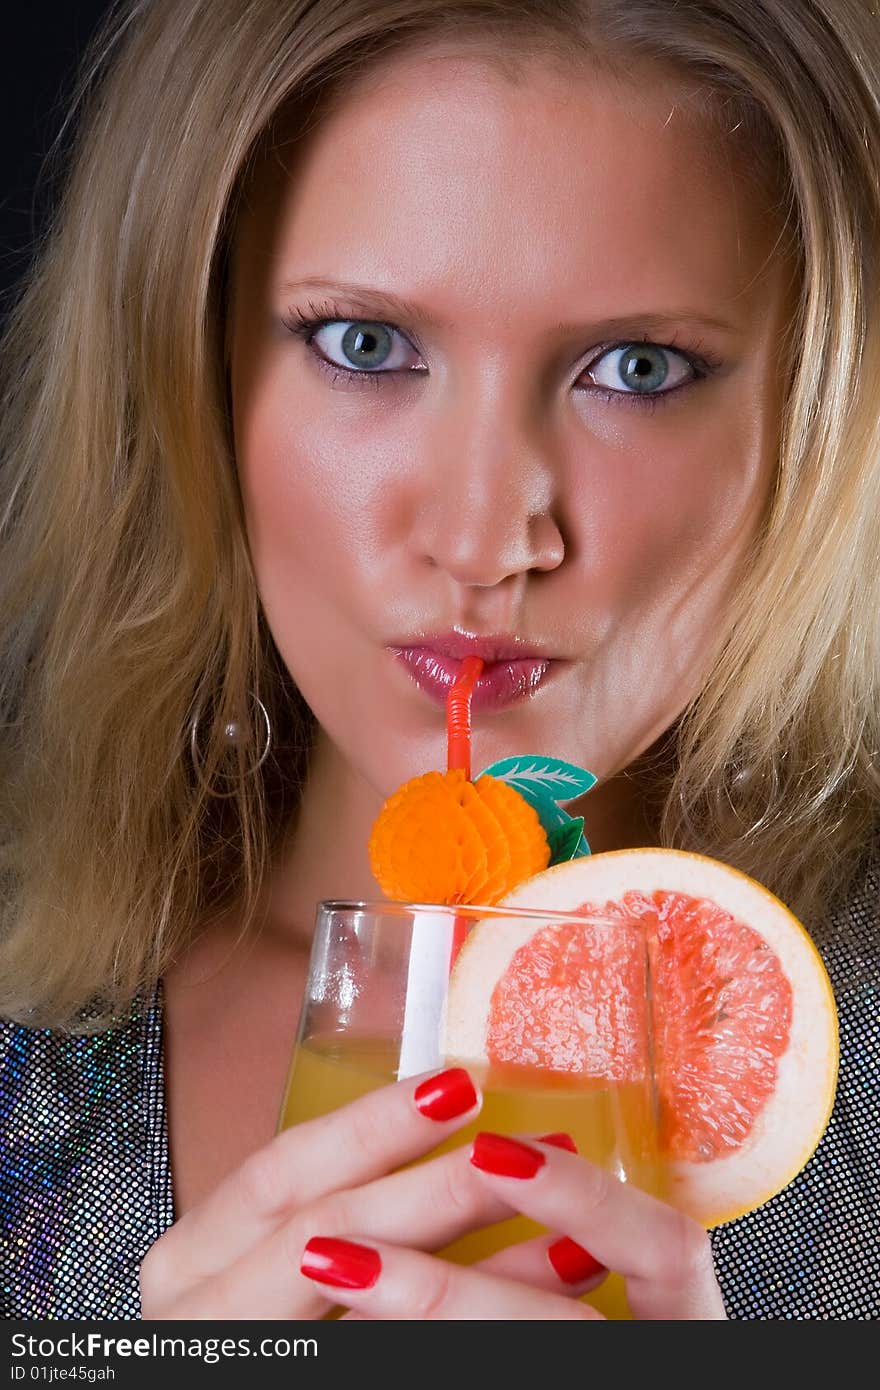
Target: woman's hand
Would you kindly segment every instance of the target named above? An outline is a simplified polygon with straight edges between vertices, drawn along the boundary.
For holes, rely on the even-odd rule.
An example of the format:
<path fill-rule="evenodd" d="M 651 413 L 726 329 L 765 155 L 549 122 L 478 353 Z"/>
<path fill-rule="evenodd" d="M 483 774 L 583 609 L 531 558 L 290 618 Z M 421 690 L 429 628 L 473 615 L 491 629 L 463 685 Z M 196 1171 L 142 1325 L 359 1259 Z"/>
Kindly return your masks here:
<path fill-rule="evenodd" d="M 556 1146 L 558 1142 L 500 1140 L 501 1149 L 536 1169 L 531 1177 L 500 1176 L 486 1169 L 500 1142 L 485 1139 L 399 1172 L 475 1117 L 481 1100 L 464 1072 L 456 1069 L 420 1080 L 400 1082 L 375 1091 L 333 1113 L 282 1132 L 235 1171 L 206 1200 L 171 1227 L 149 1251 L 140 1269 L 143 1319 L 305 1319 L 319 1317 L 341 1302 L 361 1316 L 384 1319 L 586 1319 L 600 1316 L 577 1298 L 602 1276 L 585 1270 L 573 1241 L 627 1277 L 630 1303 L 637 1318 L 715 1318 L 724 1316 L 705 1234 L 686 1218 Z M 460 1267 L 426 1253 L 520 1211 L 558 1233 L 509 1248 L 475 1266 Z M 349 1273 L 339 1266 L 340 1239 L 348 1243 Z"/>
<path fill-rule="evenodd" d="M 141 1310 L 143 1319 L 304 1319 L 322 1316 L 334 1300 L 299 1270 L 305 1243 L 315 1234 L 343 1235 L 355 1231 L 363 1238 L 432 1250 L 468 1231 L 507 1216 L 507 1205 L 487 1188 L 459 1151 L 397 1173 L 393 1171 L 424 1156 L 476 1115 L 482 1100 L 466 1072 L 458 1068 L 380 1088 L 328 1115 L 284 1130 L 227 1177 L 208 1198 L 185 1214 L 149 1249 L 140 1269 Z"/>
<path fill-rule="evenodd" d="M 628 1301 L 635 1319 L 717 1320 L 726 1318 L 706 1233 L 689 1218 L 635 1188 L 620 1182 L 571 1152 L 560 1151 L 559 1140 L 525 1142 L 499 1135 L 481 1134 L 470 1148 L 469 1161 L 488 1193 L 514 1211 L 525 1214 L 557 1234 L 513 1245 L 474 1265 L 462 1267 L 409 1249 L 352 1236 L 343 1242 L 318 1236 L 305 1248 L 302 1269 L 323 1286 L 332 1288 L 334 1300 L 353 1310 L 348 1316 L 401 1320 L 598 1319 L 603 1316 L 589 1305 L 571 1301 L 595 1287 L 611 1267 L 625 1277 Z"/>

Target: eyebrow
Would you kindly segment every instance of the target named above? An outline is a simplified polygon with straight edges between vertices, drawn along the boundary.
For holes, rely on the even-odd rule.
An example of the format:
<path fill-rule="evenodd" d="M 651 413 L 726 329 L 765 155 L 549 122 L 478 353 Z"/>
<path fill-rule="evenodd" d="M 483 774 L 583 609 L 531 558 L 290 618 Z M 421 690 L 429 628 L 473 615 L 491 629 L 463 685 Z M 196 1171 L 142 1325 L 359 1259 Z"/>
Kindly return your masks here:
<path fill-rule="evenodd" d="M 381 291 L 351 282 L 325 279 L 321 277 L 310 277 L 295 281 L 287 281 L 279 287 L 282 294 L 294 294 L 310 289 L 326 294 L 344 297 L 356 308 L 372 313 L 397 315 L 402 318 L 420 322 L 431 328 L 441 328 L 446 326 L 441 318 L 419 305 L 409 302 L 389 291 Z"/>
<path fill-rule="evenodd" d="M 440 330 L 449 325 L 442 318 L 417 303 L 404 299 L 390 291 L 379 290 L 352 282 L 313 277 L 287 281 L 279 287 L 282 294 L 296 294 L 309 290 L 345 298 L 355 310 L 382 316 L 394 317 Z M 669 331 L 683 324 L 730 333 L 741 331 L 741 325 L 700 311 L 685 309 L 678 310 L 650 311 L 643 313 L 633 311 L 618 317 L 588 322 L 559 322 L 552 327 L 556 333 L 568 335 L 591 334 L 604 338 L 625 337 L 629 332 Z"/>

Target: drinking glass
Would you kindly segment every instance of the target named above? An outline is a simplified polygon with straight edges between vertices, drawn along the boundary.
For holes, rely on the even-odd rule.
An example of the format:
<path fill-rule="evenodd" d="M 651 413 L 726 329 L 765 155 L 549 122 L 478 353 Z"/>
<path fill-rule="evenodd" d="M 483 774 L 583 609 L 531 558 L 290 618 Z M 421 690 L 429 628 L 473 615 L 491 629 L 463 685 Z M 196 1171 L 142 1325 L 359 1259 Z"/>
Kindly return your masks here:
<path fill-rule="evenodd" d="M 563 1131 L 572 1135 L 580 1153 L 619 1178 L 663 1198 L 668 1186 L 658 1142 L 658 1113 L 651 1032 L 649 959 L 644 935 L 637 926 L 594 913 L 384 902 L 326 901 L 319 904 L 307 982 L 278 1129 L 333 1111 L 375 1087 L 445 1066 L 464 1065 L 483 1089 L 483 1106 L 477 1119 L 433 1152 L 464 1144 L 480 1129 L 524 1136 Z M 465 1236 L 439 1253 L 466 1264 L 542 1230 L 522 1216 Z M 621 1279 L 612 1274 L 586 1299 L 611 1318 L 630 1317 Z"/>

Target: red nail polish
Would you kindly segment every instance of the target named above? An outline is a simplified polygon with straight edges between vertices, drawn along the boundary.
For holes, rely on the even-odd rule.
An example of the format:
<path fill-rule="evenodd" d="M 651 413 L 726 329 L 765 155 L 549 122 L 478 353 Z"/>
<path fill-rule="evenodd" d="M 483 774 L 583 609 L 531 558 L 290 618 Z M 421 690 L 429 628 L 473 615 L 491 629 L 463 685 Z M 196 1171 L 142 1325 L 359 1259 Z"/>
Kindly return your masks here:
<path fill-rule="evenodd" d="M 546 1162 L 545 1156 L 539 1151 L 515 1139 L 494 1133 L 481 1132 L 474 1138 L 470 1162 L 476 1167 L 491 1174 L 525 1179 L 533 1177 Z"/>
<path fill-rule="evenodd" d="M 607 1268 L 598 1261 L 583 1247 L 568 1237 L 562 1237 L 553 1243 L 547 1250 L 548 1259 L 559 1278 L 567 1284 L 577 1284 L 600 1272 L 604 1272 Z"/>
<path fill-rule="evenodd" d="M 422 1114 L 436 1121 L 447 1121 L 465 1113 L 476 1105 L 478 1096 L 468 1072 L 462 1068 L 451 1068 L 421 1082 L 414 1092 L 414 1102 Z"/>
<path fill-rule="evenodd" d="M 375 1284 L 381 1271 L 381 1257 L 375 1249 L 351 1241 L 327 1237 L 312 1237 L 305 1246 L 300 1268 L 302 1273 L 318 1282 L 340 1288 L 357 1289 L 368 1288 Z"/>
<path fill-rule="evenodd" d="M 564 1132 L 553 1132 L 555 1133 L 546 1134 L 539 1137 L 539 1142 L 553 1146 L 577 1154 L 578 1150 L 577 1146 L 572 1136 Z"/>

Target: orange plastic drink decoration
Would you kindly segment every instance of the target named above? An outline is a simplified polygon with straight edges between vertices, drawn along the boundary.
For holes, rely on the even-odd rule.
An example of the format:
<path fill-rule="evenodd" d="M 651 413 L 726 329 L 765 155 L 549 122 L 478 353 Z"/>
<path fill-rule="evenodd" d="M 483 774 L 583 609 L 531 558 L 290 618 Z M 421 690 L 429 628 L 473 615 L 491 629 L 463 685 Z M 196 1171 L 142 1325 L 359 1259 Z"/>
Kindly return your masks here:
<path fill-rule="evenodd" d="M 369 844 L 371 868 L 385 895 L 399 901 L 457 904 L 472 903 L 493 904 L 525 879 L 547 868 L 551 851 L 536 812 L 513 787 L 486 776 L 471 784 L 460 767 L 444 774 L 434 771 L 408 781 L 386 802 L 373 828 Z"/>
<path fill-rule="evenodd" d="M 470 697 L 483 665 L 479 658 L 467 658 L 447 702 L 448 772 L 433 771 L 405 782 L 385 803 L 373 827 L 369 843 L 371 869 L 385 895 L 394 900 L 444 904 L 495 903 L 521 882 L 548 867 L 551 851 L 536 811 L 512 786 L 486 775 L 470 782 Z"/>

